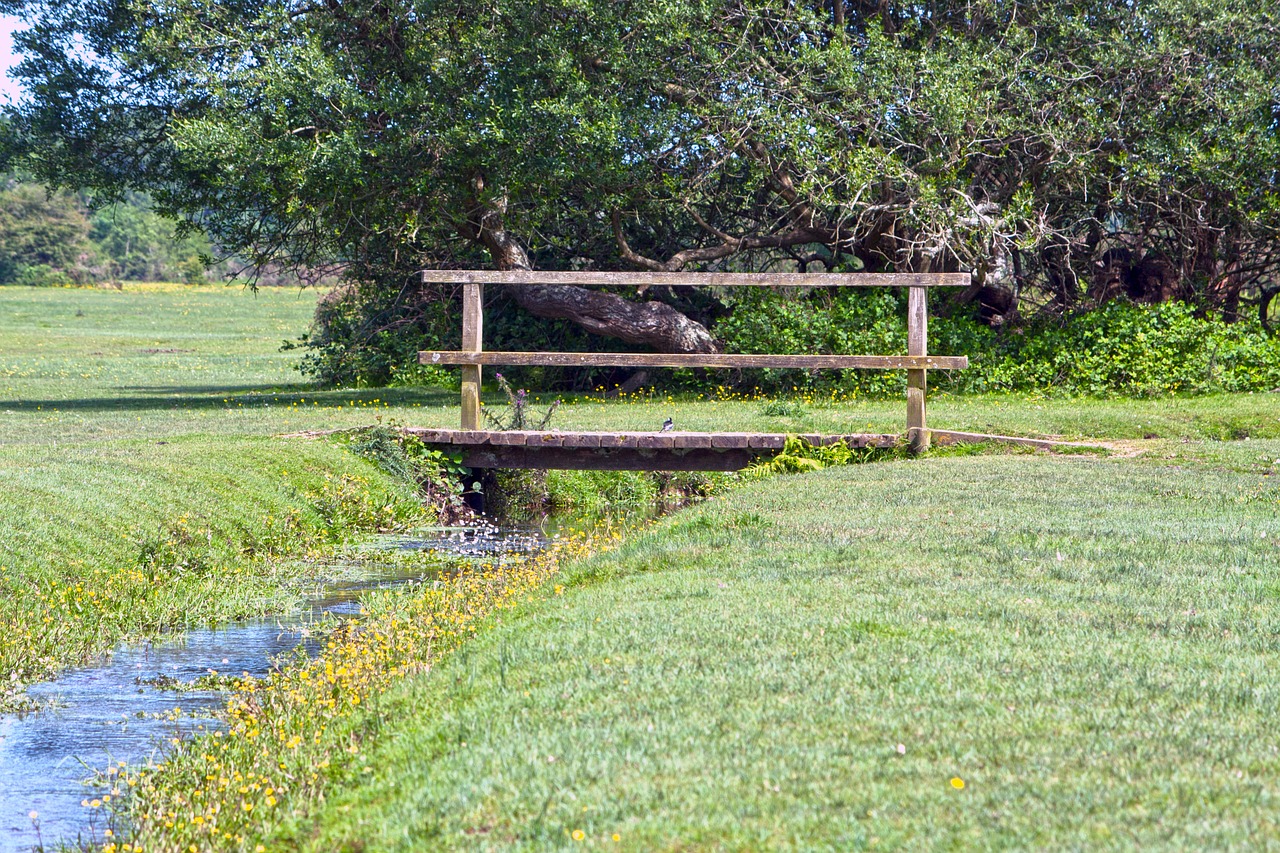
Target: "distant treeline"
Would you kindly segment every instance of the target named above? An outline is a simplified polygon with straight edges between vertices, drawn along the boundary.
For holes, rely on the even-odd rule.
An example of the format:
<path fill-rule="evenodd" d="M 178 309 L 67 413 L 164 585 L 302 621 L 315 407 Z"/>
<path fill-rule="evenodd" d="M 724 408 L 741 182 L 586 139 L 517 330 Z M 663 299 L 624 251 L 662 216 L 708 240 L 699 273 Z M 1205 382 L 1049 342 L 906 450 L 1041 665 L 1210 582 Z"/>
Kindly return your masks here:
<path fill-rule="evenodd" d="M 232 278 L 242 265 L 234 259 L 221 258 L 203 232 L 180 233 L 173 222 L 157 214 L 144 194 L 131 193 L 117 203 L 96 208 L 85 195 L 62 191 L 50 194 L 43 186 L 6 175 L 0 179 L 0 285 L 52 286 L 127 281 L 171 281 L 195 284 Z M 259 285 L 298 284 L 294 275 L 260 275 Z"/>

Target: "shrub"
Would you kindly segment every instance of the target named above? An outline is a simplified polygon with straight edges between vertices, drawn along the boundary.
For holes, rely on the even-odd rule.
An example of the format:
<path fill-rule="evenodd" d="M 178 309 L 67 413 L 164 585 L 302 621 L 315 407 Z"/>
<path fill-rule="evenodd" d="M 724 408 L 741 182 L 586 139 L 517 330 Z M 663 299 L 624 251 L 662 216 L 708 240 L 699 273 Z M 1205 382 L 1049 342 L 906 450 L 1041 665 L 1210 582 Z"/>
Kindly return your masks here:
<path fill-rule="evenodd" d="M 966 391 L 1055 391 L 1095 395 L 1149 396 L 1172 393 L 1204 393 L 1216 391 L 1260 391 L 1280 387 L 1280 339 L 1269 337 L 1255 320 L 1231 324 L 1198 315 L 1192 307 L 1179 302 L 1145 306 L 1114 302 L 1090 311 L 1002 336 L 994 345 L 972 353 L 971 368 L 951 377 L 951 388 Z M 961 335 L 948 341 L 948 346 L 957 346 Z"/>
<path fill-rule="evenodd" d="M 14 283 L 18 285 L 36 287 L 52 287 L 69 285 L 73 283 L 69 275 L 46 264 L 36 264 L 19 267 L 16 272 Z"/>
<path fill-rule="evenodd" d="M 785 290 L 774 292 L 761 288 L 743 288 L 748 292 L 735 296 L 731 313 L 715 325 L 713 332 L 723 343 L 725 352 L 758 353 L 887 354 L 906 351 L 905 295 L 892 289 L 878 289 L 862 292 L 844 289 L 833 292 L 824 288 L 801 295 Z M 763 369 L 744 372 L 740 383 L 772 391 L 835 386 L 865 394 L 899 393 L 905 386 L 905 376 L 895 371 L 818 371 Z"/>
<path fill-rule="evenodd" d="M 1062 318 L 1049 318 L 1022 328 L 995 330 L 966 316 L 930 318 L 930 352 L 943 355 L 969 355 L 970 367 L 963 371 L 931 373 L 932 387 L 961 392 L 1026 391 L 1135 396 L 1222 391 L 1261 391 L 1280 387 L 1280 338 L 1268 336 L 1256 320 L 1231 323 L 1200 315 L 1192 305 L 1175 302 L 1145 306 L 1118 301 Z M 816 292 L 799 298 L 759 291 L 742 300 L 716 328 L 728 351 L 857 354 L 905 353 L 906 323 L 902 295 L 887 291 L 844 291 L 834 296 Z M 763 371 L 744 372 L 742 382 L 772 392 L 801 388 L 835 387 L 867 394 L 901 394 L 906 377 L 900 372 L 860 371 Z"/>

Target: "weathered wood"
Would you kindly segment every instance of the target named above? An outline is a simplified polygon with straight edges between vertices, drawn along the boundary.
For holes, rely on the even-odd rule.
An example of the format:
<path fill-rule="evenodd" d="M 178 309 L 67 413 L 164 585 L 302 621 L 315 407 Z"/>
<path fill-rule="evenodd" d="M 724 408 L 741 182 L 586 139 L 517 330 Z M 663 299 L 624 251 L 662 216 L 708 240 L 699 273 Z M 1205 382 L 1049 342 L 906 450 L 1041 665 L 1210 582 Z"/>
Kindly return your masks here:
<path fill-rule="evenodd" d="M 920 452 L 928 448 L 929 442 L 926 420 L 927 371 L 923 369 L 909 369 L 907 388 L 907 434 L 913 451 Z M 908 293 L 908 355 L 922 358 L 927 353 L 928 291 L 922 287 L 911 287 Z"/>
<path fill-rule="evenodd" d="M 706 286 L 725 287 L 748 286 L 783 287 L 967 287 L 972 281 L 971 273 L 703 273 L 681 272 L 563 272 L 516 270 L 504 271 L 448 270 L 427 270 L 422 273 L 423 283 L 462 283 L 506 285 L 632 286 L 641 287 L 666 286 Z"/>
<path fill-rule="evenodd" d="M 937 444 L 945 446 L 970 443 L 1005 443 L 1047 450 L 1062 449 L 1096 450 L 1102 452 L 1109 450 L 1105 446 L 1083 442 L 1073 442 L 1057 440 L 978 433 L 948 430 L 931 430 L 930 436 Z"/>
<path fill-rule="evenodd" d="M 636 447 L 636 436 L 623 433 L 608 433 L 601 435 L 599 447 L 604 448 L 611 448 Z"/>
<path fill-rule="evenodd" d="M 596 366 L 702 368 L 882 369 L 904 369 L 921 372 L 926 369 L 964 369 L 969 365 L 967 356 L 932 356 L 917 352 L 908 356 L 857 355 L 697 354 L 653 353 L 607 353 L 422 351 L 419 356 L 421 364 L 446 365 L 550 366 Z"/>
<path fill-rule="evenodd" d="M 630 447 L 601 449 L 557 447 L 537 448 L 513 446 L 481 446 L 463 452 L 463 463 L 471 468 L 601 470 L 693 471 L 734 471 L 746 467 L 759 458 L 759 452 L 746 449 L 715 450 L 709 449 L 654 449 Z"/>
<path fill-rule="evenodd" d="M 462 350 L 469 353 L 478 353 L 482 350 L 483 334 L 483 283 L 466 283 L 463 290 Z M 482 369 L 479 364 L 474 362 L 463 367 L 461 381 L 461 425 L 463 429 L 479 429 L 481 425 L 480 400 Z"/>
<path fill-rule="evenodd" d="M 750 448 L 750 434 L 746 433 L 719 433 L 717 434 L 712 434 L 712 448 Z"/>
<path fill-rule="evenodd" d="M 448 444 L 452 442 L 452 435 L 458 430 L 431 428 L 407 427 L 400 428 L 403 433 L 417 437 L 425 444 Z"/>
<path fill-rule="evenodd" d="M 657 434 L 671 437 L 672 449 L 751 449 L 764 450 L 782 448 L 787 436 L 782 434 L 668 432 Z M 448 444 L 469 448 L 492 446 L 523 446 L 528 435 L 542 436 L 546 434 L 526 431 L 468 431 L 436 428 L 402 427 L 400 431 L 417 437 L 426 444 Z M 1063 449 L 1108 451 L 1106 444 L 948 430 L 929 430 L 931 441 L 944 446 L 965 443 L 1005 443 L 1047 450 Z M 639 438 L 656 435 L 652 432 L 574 433 L 550 433 L 560 436 L 562 447 L 615 448 L 637 448 Z M 890 434 L 802 434 L 797 437 L 815 446 L 826 446 L 843 441 L 851 447 L 893 447 L 900 437 Z M 279 436 L 285 438 L 311 438 L 350 432 L 354 429 L 303 432 Z"/>
<path fill-rule="evenodd" d="M 562 447 L 574 447 L 597 448 L 601 446 L 601 436 L 596 433 L 567 433 L 563 436 Z"/>
<path fill-rule="evenodd" d="M 711 433 L 680 431 L 632 431 L 628 432 L 496 430 L 491 431 L 404 427 L 401 432 L 414 435 L 427 444 L 445 444 L 457 446 L 524 446 L 536 449 L 546 447 L 620 449 L 744 449 L 777 450 L 785 445 L 788 434 L 733 432 Z M 799 437 L 814 445 L 823 446 L 843 441 L 852 446 L 863 446 L 868 443 L 888 448 L 894 445 L 898 437 L 891 434 L 806 434 Z"/>

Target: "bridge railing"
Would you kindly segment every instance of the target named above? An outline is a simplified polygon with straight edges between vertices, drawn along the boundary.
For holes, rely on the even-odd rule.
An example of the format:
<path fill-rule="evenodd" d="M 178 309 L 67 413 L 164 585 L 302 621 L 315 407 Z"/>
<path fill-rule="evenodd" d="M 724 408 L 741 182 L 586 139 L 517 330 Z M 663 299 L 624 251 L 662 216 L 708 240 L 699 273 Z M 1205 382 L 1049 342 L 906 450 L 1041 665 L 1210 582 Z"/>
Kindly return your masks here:
<path fill-rule="evenodd" d="M 927 288 L 967 286 L 971 281 L 969 273 L 820 274 L 568 272 L 427 270 L 422 273 L 425 283 L 461 284 L 463 305 L 462 349 L 458 351 L 423 351 L 418 357 L 424 365 L 454 365 L 462 367 L 461 402 L 461 428 L 479 431 L 481 370 L 483 366 L 567 366 L 848 369 L 902 369 L 907 371 L 907 437 L 914 450 L 927 449 L 930 440 L 926 422 L 927 370 L 932 369 L 962 369 L 968 366 L 968 357 L 928 355 Z M 703 354 L 545 352 L 484 351 L 483 344 L 483 301 L 485 285 L 526 286 L 531 285 L 729 287 L 757 286 L 776 287 L 908 287 L 908 351 L 906 355 Z"/>

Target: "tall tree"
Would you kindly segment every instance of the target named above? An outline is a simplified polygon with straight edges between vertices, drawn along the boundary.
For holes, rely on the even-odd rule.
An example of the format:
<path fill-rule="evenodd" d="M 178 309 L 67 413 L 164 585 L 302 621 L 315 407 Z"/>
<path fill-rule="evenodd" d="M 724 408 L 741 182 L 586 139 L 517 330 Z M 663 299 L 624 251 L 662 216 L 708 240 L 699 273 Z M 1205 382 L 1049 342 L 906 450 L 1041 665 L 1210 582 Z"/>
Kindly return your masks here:
<path fill-rule="evenodd" d="M 60 274 L 62 282 L 68 281 L 77 273 L 93 250 L 88 240 L 90 224 L 73 195 L 67 192 L 50 194 L 39 187 L 27 184 L 17 184 L 0 191 L 0 283 L 8 283 L 19 278 L 24 269 L 45 267 Z"/>
<path fill-rule="evenodd" d="M 1033 3 L 987 0 L 922 3 L 768 0 L 508 0 L 243 0 L 214 4 L 196 0 L 0 0 L 0 9 L 29 19 L 20 74 L 33 96 L 11 113 L 6 150 L 52 185 L 151 191 L 161 208 L 206 230 L 219 245 L 260 262 L 345 266 L 352 278 L 397 289 L 418 266 L 471 265 L 681 269 L 716 263 L 765 268 L 772 263 L 903 270 L 972 269 L 976 282 L 965 297 L 989 299 L 1003 313 L 1027 298 L 1060 307 L 1122 289 L 1139 299 L 1197 292 L 1229 304 L 1243 288 L 1275 275 L 1280 218 L 1277 38 L 1280 10 L 1248 0 L 1152 0 Z M 567 288 L 527 288 L 511 294 L 526 310 L 662 349 L 694 352 L 715 347 L 705 328 L 671 305 Z"/>

